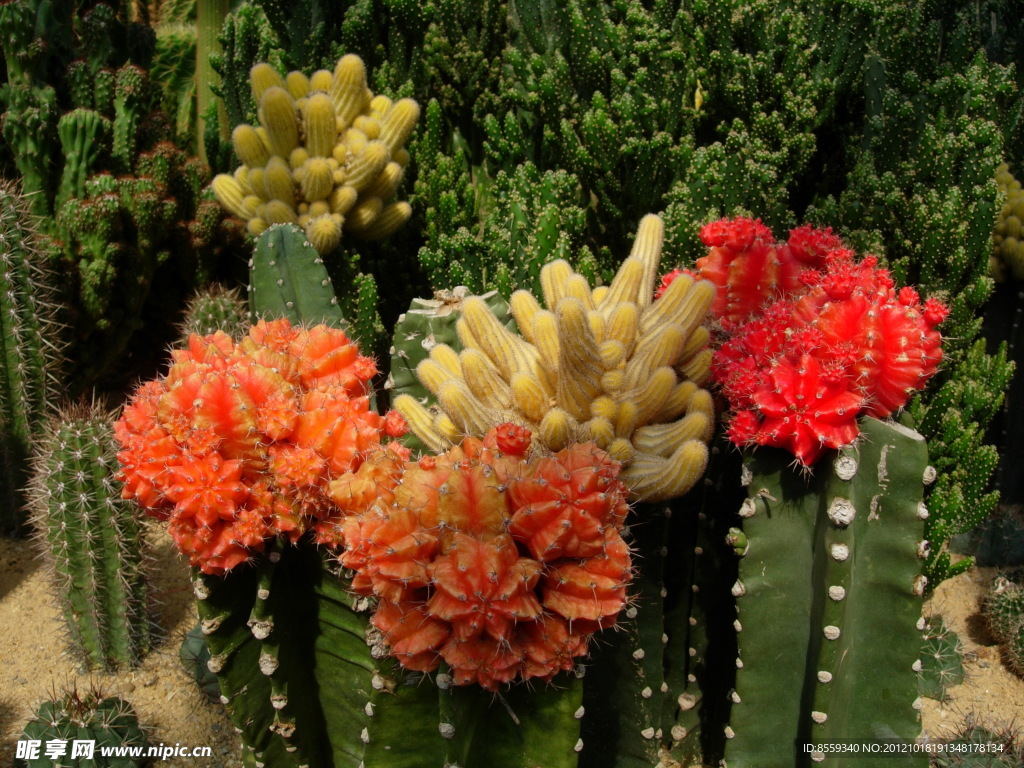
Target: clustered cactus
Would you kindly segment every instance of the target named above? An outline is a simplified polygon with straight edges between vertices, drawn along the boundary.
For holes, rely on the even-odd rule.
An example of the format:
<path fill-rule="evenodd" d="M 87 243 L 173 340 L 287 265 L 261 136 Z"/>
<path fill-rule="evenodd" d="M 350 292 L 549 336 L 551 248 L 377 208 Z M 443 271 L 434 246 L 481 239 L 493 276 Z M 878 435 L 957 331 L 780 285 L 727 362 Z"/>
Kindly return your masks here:
<path fill-rule="evenodd" d="M 885 418 L 899 411 L 936 370 L 942 359 L 941 336 L 936 329 L 949 313 L 935 298 L 922 302 L 913 287 L 896 288 L 888 270 L 878 268 L 874 256 L 855 263 L 852 252 L 827 230 L 795 229 L 786 245 L 776 245 L 760 222 L 738 219 L 710 224 L 700 233 L 712 252 L 696 264 L 700 276 L 720 286 L 717 313 L 730 337 L 715 354 L 712 370 L 731 406 L 727 434 L 739 445 L 773 445 L 789 449 L 804 466 L 810 466 L 827 450 L 852 443 L 858 434 L 856 418 L 862 414 Z"/>
<path fill-rule="evenodd" d="M 331 484 L 331 496 L 344 511 L 341 564 L 355 572 L 351 587 L 359 593 L 379 598 L 373 622 L 391 653 L 408 669 L 434 672 L 443 660 L 457 685 L 476 683 L 489 690 L 516 679 L 549 680 L 587 654 L 589 637 L 599 628 L 611 626 L 624 606 L 631 569 L 630 551 L 621 534 L 628 510 L 628 490 L 618 477 L 620 464 L 593 443 L 574 444 L 550 455 L 530 451 L 531 433 L 525 428 L 503 423 L 480 438 L 468 437 L 446 452 L 403 464 L 394 454 L 383 454 Z"/>
<path fill-rule="evenodd" d="M 1000 191 L 1005 197 L 993 236 L 994 252 L 990 261 L 992 274 L 1000 283 L 1009 277 L 1016 281 L 1024 280 L 1024 221 L 1024 193 L 1022 193 L 1021 184 L 1011 173 L 1007 164 L 1003 162 L 996 171 L 996 178 Z"/>
<path fill-rule="evenodd" d="M 367 383 L 377 371 L 373 361 L 363 356 L 342 331 L 324 325 L 301 329 L 283 319 L 259 323 L 237 344 L 225 332 L 190 337 L 187 349 L 175 351 L 167 376 L 141 385 L 115 425 L 126 498 L 134 499 L 153 516 L 170 520 L 169 531 L 192 564 L 207 573 L 223 573 L 264 549 L 267 540 L 280 534 L 296 541 L 306 530 L 322 527 L 334 514 L 324 486 L 329 478 L 357 468 L 368 450 L 405 430 L 401 417 L 384 417 L 370 410 Z"/>
<path fill-rule="evenodd" d="M 680 496 L 692 487 L 706 467 L 714 414 L 710 393 L 700 388 L 710 370 L 709 332 L 700 325 L 715 293 L 711 284 L 681 279 L 655 302 L 654 292 L 662 245 L 663 223 L 652 214 L 642 219 L 632 253 L 623 263 L 611 285 L 593 288 L 563 260 L 545 265 L 540 276 L 546 308 L 526 289 L 512 294 L 511 309 L 520 333 L 508 331 L 480 299 L 465 299 L 457 326 L 462 352 L 438 343 L 417 367 L 417 375 L 440 403 L 440 412 L 432 413 L 412 396 L 399 394 L 393 404 L 408 420 L 412 433 L 436 451 L 456 441 L 459 434 L 481 435 L 494 425 L 510 419 L 528 426 L 542 445 L 556 451 L 574 442 L 591 440 L 624 465 L 622 478 L 636 498 L 653 501 Z"/>
<path fill-rule="evenodd" d="M 234 149 L 242 163 L 233 174 L 218 174 L 212 187 L 220 203 L 233 214 L 247 221 L 248 232 L 256 236 L 272 224 L 299 223 L 318 252 L 326 256 L 339 245 L 343 231 L 364 239 L 379 239 L 389 235 L 411 217 L 411 207 L 404 201 L 384 205 L 396 192 L 410 158 L 404 146 L 419 116 L 419 107 L 413 99 L 392 100 L 382 95 L 374 96 L 367 87 L 365 65 L 357 55 L 343 55 L 332 73 L 322 69 L 309 76 L 294 70 L 284 78 L 266 62 L 253 66 L 250 76 L 253 95 L 259 107 L 260 127 L 238 124 L 232 134 Z"/>

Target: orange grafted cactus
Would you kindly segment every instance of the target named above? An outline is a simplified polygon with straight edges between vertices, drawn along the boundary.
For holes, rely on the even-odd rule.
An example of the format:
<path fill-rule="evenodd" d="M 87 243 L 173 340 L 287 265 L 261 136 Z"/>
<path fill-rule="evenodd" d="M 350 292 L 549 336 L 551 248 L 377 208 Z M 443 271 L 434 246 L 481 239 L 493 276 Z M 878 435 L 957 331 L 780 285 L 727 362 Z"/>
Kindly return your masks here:
<path fill-rule="evenodd" d="M 183 553 L 206 573 L 222 573 L 264 549 L 266 540 L 280 534 L 294 542 L 311 528 L 327 544 L 340 539 L 341 512 L 330 501 L 328 486 L 354 470 L 390 436 L 401 433 L 402 423 L 371 411 L 367 395 L 375 367 L 340 330 L 319 326 L 309 329 L 292 327 L 287 320 L 262 321 L 238 344 L 224 333 L 190 337 L 186 347 L 172 352 L 172 366 L 165 377 L 140 386 L 115 427 L 125 497 L 136 499 L 152 516 L 170 520 L 169 530 Z"/>

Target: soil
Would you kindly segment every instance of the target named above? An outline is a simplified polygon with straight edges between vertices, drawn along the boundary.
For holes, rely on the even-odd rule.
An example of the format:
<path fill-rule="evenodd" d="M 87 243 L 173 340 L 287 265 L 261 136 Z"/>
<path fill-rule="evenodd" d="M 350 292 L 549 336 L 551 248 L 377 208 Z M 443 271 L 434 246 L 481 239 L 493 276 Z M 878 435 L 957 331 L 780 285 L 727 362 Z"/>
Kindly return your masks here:
<path fill-rule="evenodd" d="M 53 689 L 71 685 L 86 689 L 91 683 L 109 694 L 122 696 L 134 706 L 142 723 L 150 728 L 150 744 L 212 747 L 213 758 L 170 758 L 158 764 L 172 768 L 233 768 L 240 764 L 238 739 L 221 705 L 208 700 L 183 670 L 178 656 L 181 639 L 197 623 L 187 568 L 162 530 L 155 526 L 149 531 L 154 557 L 153 571 L 156 596 L 161 604 L 160 623 L 165 636 L 137 669 L 111 674 L 84 672 L 65 647 L 62 618 L 51 594 L 45 566 L 37 558 L 33 542 L 0 538 L 0 653 L 0 765 L 10 765 L 22 727 Z M 965 681 L 951 688 L 946 702 L 923 699 L 923 729 L 928 738 L 936 740 L 952 737 L 969 720 L 999 731 L 1016 730 L 1024 724 L 1014 720 L 1024 712 L 1024 681 L 1007 671 L 996 643 L 986 632 L 977 607 L 997 570 L 978 568 L 940 585 L 926 607 L 926 615 L 939 614 L 963 641 Z"/>

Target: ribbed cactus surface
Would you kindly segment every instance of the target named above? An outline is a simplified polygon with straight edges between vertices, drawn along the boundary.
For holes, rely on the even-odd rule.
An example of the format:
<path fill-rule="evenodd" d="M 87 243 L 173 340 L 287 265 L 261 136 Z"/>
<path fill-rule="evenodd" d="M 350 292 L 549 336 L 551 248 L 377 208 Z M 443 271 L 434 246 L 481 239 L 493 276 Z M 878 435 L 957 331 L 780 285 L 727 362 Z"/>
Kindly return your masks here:
<path fill-rule="evenodd" d="M 23 498 L 21 493 L 28 476 L 27 471 L 32 436 L 42 421 L 55 386 L 55 370 L 59 356 L 59 334 L 55 320 L 55 307 L 51 304 L 49 278 L 43 268 L 44 258 L 36 241 L 27 206 L 15 184 L 5 181 L 0 184 L 0 530 L 15 531 L 23 522 Z"/>
<path fill-rule="evenodd" d="M 41 438 L 35 459 L 30 493 L 35 527 L 53 572 L 56 590 L 68 627 L 72 648 L 94 669 L 134 664 L 151 646 L 151 627 L 140 515 L 135 503 L 121 498 L 121 483 L 115 479 L 117 464 L 110 415 L 99 408 L 81 406 L 65 410 L 54 417 Z"/>
<path fill-rule="evenodd" d="M 727 736 L 726 757 L 730 766 L 765 768 L 812 764 L 812 755 L 800 746 L 850 738 L 915 740 L 920 730 L 917 672 L 924 624 L 921 614 L 924 503 L 922 499 L 928 452 L 922 436 L 900 425 L 866 418 L 860 424 L 865 438 L 837 453 L 831 465 L 822 461 L 811 479 L 790 468 L 791 456 L 773 451 L 757 452 L 744 468 L 748 497 L 741 511 L 747 546 L 732 593 L 737 597 L 738 644 L 737 679 Z M 889 765 L 889 757 L 858 757 L 850 765 Z M 827 752 L 819 765 L 846 765 L 849 758 Z"/>

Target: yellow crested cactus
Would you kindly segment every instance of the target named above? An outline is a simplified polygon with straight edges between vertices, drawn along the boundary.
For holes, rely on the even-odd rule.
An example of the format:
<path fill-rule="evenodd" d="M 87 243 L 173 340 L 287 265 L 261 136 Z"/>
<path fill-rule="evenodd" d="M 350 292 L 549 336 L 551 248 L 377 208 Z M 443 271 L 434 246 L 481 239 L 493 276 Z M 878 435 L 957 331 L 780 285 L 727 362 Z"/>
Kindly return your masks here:
<path fill-rule="evenodd" d="M 311 243 L 323 255 L 337 248 L 344 233 L 363 239 L 382 239 L 393 233 L 411 217 L 411 208 L 407 202 L 388 202 L 397 191 L 410 156 L 404 146 L 419 116 L 419 107 L 413 99 L 392 100 L 382 95 L 374 96 L 367 86 L 365 65 L 357 55 L 342 56 L 333 73 L 323 69 L 310 75 L 295 71 L 283 77 L 266 62 L 253 66 L 249 79 L 258 108 L 259 126 L 238 125 L 231 134 L 235 151 L 242 164 L 231 174 L 219 174 L 211 185 L 218 200 L 230 213 L 246 221 L 249 232 L 256 236 L 273 223 L 294 222 L 303 227 Z"/>
<path fill-rule="evenodd" d="M 553 452 L 575 441 L 593 440 L 625 465 L 621 476 L 637 500 L 662 501 L 686 493 L 704 473 L 714 422 L 713 397 L 701 386 L 709 377 L 708 331 L 700 326 L 714 298 L 714 285 L 679 276 L 658 300 L 653 299 L 665 228 L 659 216 L 649 215 L 641 221 L 633 249 L 609 286 L 593 288 L 563 260 L 550 263 L 541 272 L 543 303 L 527 291 L 516 291 L 509 304 L 521 334 L 508 331 L 479 297 L 466 298 L 456 327 L 463 351 L 438 343 L 416 370 L 421 382 L 437 399 L 441 413 L 433 414 L 412 396 L 400 395 L 393 403 L 425 445 L 440 451 L 466 434 L 481 436 L 495 424 L 510 421 L 526 425 Z"/>

